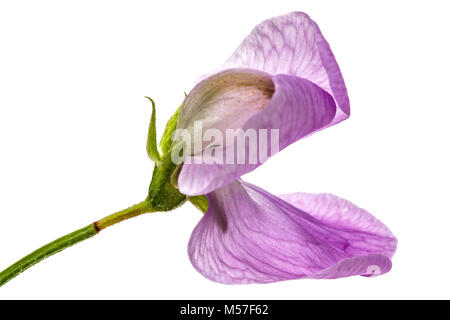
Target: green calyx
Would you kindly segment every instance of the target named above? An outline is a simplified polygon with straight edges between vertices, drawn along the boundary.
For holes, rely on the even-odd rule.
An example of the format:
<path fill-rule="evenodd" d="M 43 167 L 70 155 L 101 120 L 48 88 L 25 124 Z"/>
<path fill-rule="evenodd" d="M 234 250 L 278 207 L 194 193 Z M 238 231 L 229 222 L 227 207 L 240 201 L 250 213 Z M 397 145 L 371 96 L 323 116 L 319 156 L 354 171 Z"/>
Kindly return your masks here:
<path fill-rule="evenodd" d="M 147 152 L 151 160 L 155 162 L 151 183 L 150 183 L 148 196 L 146 200 L 153 209 L 157 211 L 169 211 L 178 207 L 188 200 L 192 203 L 200 210 L 205 213 L 208 207 L 208 202 L 207 198 L 203 196 L 189 197 L 179 192 L 177 185 L 178 175 L 182 166 L 174 163 L 171 157 L 173 151 L 179 153 L 182 149 L 182 143 L 174 144 L 172 138 L 172 133 L 176 130 L 181 104 L 168 121 L 159 144 L 159 151 L 157 145 L 155 103 L 151 98 L 147 97 L 152 103 L 152 113 L 148 132 L 147 147 Z"/>
<path fill-rule="evenodd" d="M 149 157 L 155 164 L 149 190 L 148 196 L 146 200 L 152 208 L 158 211 L 170 211 L 184 203 L 186 200 L 186 196 L 180 193 L 176 187 L 171 184 L 171 177 L 177 169 L 177 165 L 171 160 L 172 140 L 172 133 L 176 130 L 180 106 L 177 110 L 171 117 L 167 123 L 159 145 L 162 155 L 160 153 L 157 146 L 155 103 L 150 97 L 145 97 L 152 102 L 152 113 L 148 132 L 147 145 L 147 152 Z"/>
<path fill-rule="evenodd" d="M 178 191 L 178 189 L 172 185 L 171 180 L 172 173 L 177 169 L 177 165 L 172 162 L 170 154 L 169 152 L 164 156 L 160 166 L 155 165 L 153 172 L 152 179 L 150 184 L 148 196 L 146 200 L 151 204 L 152 208 L 158 211 L 169 211 L 174 209 L 183 204 L 186 200 L 186 196 Z"/>

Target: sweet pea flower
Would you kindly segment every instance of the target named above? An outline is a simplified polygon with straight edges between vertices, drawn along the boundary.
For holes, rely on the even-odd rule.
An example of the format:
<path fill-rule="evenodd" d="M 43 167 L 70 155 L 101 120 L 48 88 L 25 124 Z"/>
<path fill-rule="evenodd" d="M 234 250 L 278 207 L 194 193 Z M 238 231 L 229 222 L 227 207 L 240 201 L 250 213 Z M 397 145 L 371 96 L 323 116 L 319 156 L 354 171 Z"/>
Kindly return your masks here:
<path fill-rule="evenodd" d="M 206 278 L 226 284 L 262 283 L 301 278 L 337 278 L 355 275 L 372 276 L 383 274 L 391 270 L 391 259 L 396 249 L 397 240 L 388 228 L 366 211 L 345 200 L 330 194 L 295 193 L 275 196 L 262 189 L 241 180 L 241 176 L 255 169 L 270 157 L 297 140 L 348 118 L 350 111 L 346 88 L 339 68 L 329 46 L 316 24 L 305 13 L 295 12 L 265 21 L 256 27 L 220 69 L 202 78 L 186 97 L 182 105 L 168 121 L 158 148 L 156 141 L 155 105 L 152 99 L 152 114 L 148 133 L 147 148 L 148 155 L 155 163 L 152 178 L 146 199 L 130 207 L 107 216 L 41 247 L 0 272 L 0 286 L 40 261 L 71 246 L 94 236 L 106 228 L 125 220 L 145 213 L 170 211 L 189 201 L 205 213 L 192 233 L 188 246 L 188 253 L 193 266 Z M 197 135 L 199 122 L 206 135 Z M 229 130 L 237 134 L 228 139 Z M 243 142 L 236 149 L 235 140 Z"/>
<path fill-rule="evenodd" d="M 194 267 L 206 278 L 226 284 L 262 283 L 301 278 L 338 278 L 356 275 L 371 276 L 383 274 L 391 270 L 391 259 L 396 249 L 397 240 L 388 228 L 366 211 L 345 200 L 330 194 L 297 193 L 275 196 L 260 188 L 243 181 L 240 177 L 258 167 L 263 161 L 252 163 L 197 163 L 191 160 L 182 164 L 177 183 L 180 192 L 188 196 L 206 195 L 209 203 L 207 211 L 192 233 L 188 247 L 189 257 Z M 328 44 L 316 23 L 303 13 L 295 12 L 264 21 L 250 33 L 223 66 L 213 74 L 203 78 L 187 96 L 180 110 L 177 128 L 193 132 L 195 121 L 201 121 L 205 128 L 213 128 L 223 133 L 228 129 L 279 129 L 279 150 L 304 137 L 348 118 L 350 110 L 346 87 L 338 65 Z M 228 145 L 220 145 L 221 152 L 227 153 Z M 201 152 L 207 151 L 207 146 L 202 145 Z M 187 154 L 196 158 L 200 154 Z M 248 145 L 244 152 L 249 155 Z"/>

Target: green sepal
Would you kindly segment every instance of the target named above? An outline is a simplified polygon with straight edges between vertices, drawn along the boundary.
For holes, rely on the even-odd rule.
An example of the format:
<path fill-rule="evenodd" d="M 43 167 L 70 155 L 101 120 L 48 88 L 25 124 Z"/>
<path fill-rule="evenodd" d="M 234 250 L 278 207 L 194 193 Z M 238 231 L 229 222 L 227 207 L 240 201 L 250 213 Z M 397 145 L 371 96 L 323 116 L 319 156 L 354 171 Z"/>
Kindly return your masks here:
<path fill-rule="evenodd" d="M 146 147 L 149 158 L 158 165 L 160 164 L 161 160 L 161 155 L 160 155 L 157 147 L 156 126 L 156 115 L 155 102 L 151 98 L 146 96 L 145 98 L 149 99 L 151 101 L 152 105 L 152 113 L 148 131 L 147 145 Z"/>
<path fill-rule="evenodd" d="M 158 211 L 170 211 L 182 205 L 186 200 L 186 196 L 178 191 L 171 183 L 171 175 L 176 171 L 178 166 L 172 161 L 170 149 L 163 158 L 159 167 L 155 165 L 152 178 L 149 189 L 147 200 L 151 205 L 154 208 Z"/>
<path fill-rule="evenodd" d="M 209 202 L 206 196 L 202 195 L 198 196 L 189 196 L 188 199 L 194 206 L 204 213 L 206 213 L 207 210 L 209 206 Z"/>
<path fill-rule="evenodd" d="M 163 155 L 165 155 L 170 149 L 172 145 L 172 133 L 176 130 L 179 114 L 182 104 L 181 104 L 176 111 L 171 117 L 168 121 L 167 123 L 159 145 Z"/>

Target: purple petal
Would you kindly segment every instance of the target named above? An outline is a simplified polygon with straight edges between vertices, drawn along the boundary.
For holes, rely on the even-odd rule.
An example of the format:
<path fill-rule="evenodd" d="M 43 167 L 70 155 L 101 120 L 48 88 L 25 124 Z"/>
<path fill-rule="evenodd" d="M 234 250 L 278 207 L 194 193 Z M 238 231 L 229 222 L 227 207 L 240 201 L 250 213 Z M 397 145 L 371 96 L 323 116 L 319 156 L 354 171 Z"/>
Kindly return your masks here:
<path fill-rule="evenodd" d="M 328 126 L 333 119 L 336 112 L 336 107 L 333 98 L 324 90 L 307 80 L 293 76 L 283 75 L 272 76 L 275 91 L 271 99 L 263 109 L 252 116 L 241 126 L 243 130 L 253 129 L 257 130 L 262 129 L 279 129 L 279 150 L 309 134 Z M 264 162 L 260 159 L 255 163 L 250 163 L 249 148 L 244 149 L 246 162 L 242 164 L 208 164 L 204 163 L 196 164 L 192 162 L 184 164 L 180 173 L 178 181 L 180 192 L 189 195 L 195 195 L 206 194 L 235 180 L 244 174 L 253 170 Z M 185 104 L 189 104 L 189 97 L 198 95 L 195 88 L 186 100 Z M 268 153 L 272 155 L 277 152 L 268 148 Z M 239 118 L 239 113 L 234 116 Z M 181 118 L 182 123 L 186 122 Z M 203 86 L 202 82 L 199 86 Z"/>
<path fill-rule="evenodd" d="M 204 119 L 212 118 L 211 123 L 219 123 L 218 127 L 223 131 L 227 128 L 280 129 L 279 150 L 309 134 L 337 123 L 347 118 L 350 112 L 349 103 L 346 88 L 340 70 L 328 44 L 317 25 L 305 13 L 295 12 L 265 21 L 256 27 L 242 43 L 217 74 L 213 75 L 199 83 L 191 92 L 187 98 L 181 112 L 178 127 L 183 128 L 195 114 L 200 113 L 200 118 Z M 220 84 L 219 80 L 224 73 L 243 72 L 262 72 L 267 76 L 271 75 L 275 92 L 270 100 L 261 111 L 251 105 L 239 110 L 240 102 L 233 108 L 229 102 L 220 113 L 220 107 L 225 105 L 222 98 L 216 100 L 221 103 L 206 106 L 197 102 L 211 99 L 210 92 L 203 89 Z M 230 165 L 198 163 L 185 164 L 181 171 L 178 183 L 181 192 L 190 195 L 206 194 L 231 182 L 265 162 L 259 158 L 257 162 Z M 250 159 L 248 150 L 244 150 L 245 159 Z M 229 101 L 241 101 L 235 96 Z M 242 101 L 248 101 L 248 97 L 242 96 Z M 275 155 L 276 151 L 272 150 L 269 156 Z M 225 149 L 221 152 L 225 155 L 229 151 Z"/>
<path fill-rule="evenodd" d="M 278 74 L 285 74 L 297 76 L 311 81 L 331 94 L 336 101 L 338 109 L 333 124 L 341 121 L 349 116 L 350 108 L 346 87 L 341 72 L 328 43 L 323 36 L 318 26 L 307 14 L 300 12 L 295 12 L 267 20 L 258 25 L 245 39 L 225 64 L 223 68 L 249 68 L 259 70 L 273 75 Z"/>
<path fill-rule="evenodd" d="M 263 283 L 300 278 L 336 278 L 357 275 L 370 276 L 384 274 L 392 268 L 390 258 L 396 249 L 396 239 L 384 225 L 365 211 L 346 201 L 330 195 L 315 195 L 301 194 L 282 196 L 299 208 L 255 186 L 238 180 L 209 194 L 210 207 L 193 232 L 189 244 L 188 251 L 192 264 L 204 276 L 214 281 L 231 284 L 246 283 Z M 312 210 L 307 213 L 301 209 L 306 208 Z"/>
<path fill-rule="evenodd" d="M 365 210 L 358 207 L 346 200 L 331 194 L 314 194 L 298 192 L 296 193 L 279 195 L 278 197 L 299 209 L 309 214 L 323 223 L 338 228 L 343 232 L 350 228 L 349 234 L 348 238 L 352 237 L 353 249 L 357 248 L 357 241 L 361 242 L 359 247 L 391 257 L 392 257 L 396 249 L 396 241 L 394 236 L 386 226 Z M 371 234 L 375 234 L 374 242 L 369 241 L 372 237 L 356 237 L 353 230 L 357 230 L 362 233 Z M 393 240 L 389 244 L 384 242 L 378 243 L 379 237 L 386 238 Z M 359 251 L 351 251 L 355 255 L 363 253 Z"/>

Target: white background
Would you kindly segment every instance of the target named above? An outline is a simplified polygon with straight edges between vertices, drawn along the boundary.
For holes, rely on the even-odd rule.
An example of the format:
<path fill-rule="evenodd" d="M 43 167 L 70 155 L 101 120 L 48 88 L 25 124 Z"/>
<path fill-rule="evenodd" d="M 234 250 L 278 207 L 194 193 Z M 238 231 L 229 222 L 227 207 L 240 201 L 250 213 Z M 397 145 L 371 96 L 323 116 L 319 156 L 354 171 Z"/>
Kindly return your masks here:
<path fill-rule="evenodd" d="M 145 145 L 151 106 L 143 97 L 147 94 L 156 100 L 159 132 L 197 78 L 219 66 L 256 24 L 267 18 L 292 11 L 305 11 L 318 23 L 334 52 L 346 80 L 352 108 L 351 119 L 290 146 L 244 179 L 275 193 L 302 191 L 335 193 L 370 211 L 393 231 L 400 241 L 391 272 L 378 278 L 357 277 L 335 280 L 301 280 L 262 285 L 228 286 L 214 283 L 204 278 L 191 266 L 186 252 L 188 239 L 201 214 L 188 204 L 173 212 L 149 214 L 107 229 L 98 236 L 52 257 L 30 269 L 0 289 L 0 298 L 185 298 L 281 299 L 346 298 L 449 298 L 450 275 L 449 136 L 449 7 L 447 1 L 227 1 L 154 1 L 1 1 L 0 10 L 0 269 L 4 268 L 39 246 L 111 213 L 145 199 L 153 165 L 146 156 Z"/>

